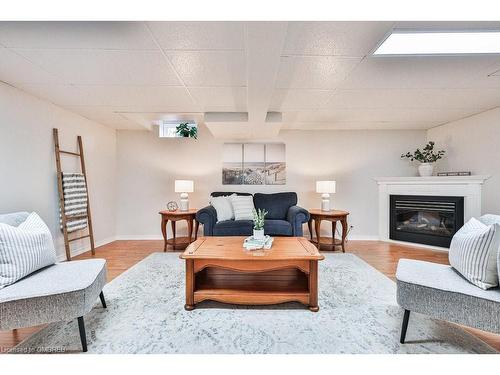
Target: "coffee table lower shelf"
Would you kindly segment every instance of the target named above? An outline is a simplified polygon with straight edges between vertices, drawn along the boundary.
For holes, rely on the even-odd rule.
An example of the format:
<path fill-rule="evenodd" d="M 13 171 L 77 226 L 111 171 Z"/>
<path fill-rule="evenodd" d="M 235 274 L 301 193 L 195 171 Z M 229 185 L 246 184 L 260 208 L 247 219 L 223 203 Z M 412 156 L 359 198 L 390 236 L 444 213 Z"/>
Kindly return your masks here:
<path fill-rule="evenodd" d="M 186 300 L 185 310 L 193 310 L 196 304 L 208 300 L 229 304 L 248 305 L 266 305 L 290 302 L 298 302 L 308 306 L 310 310 L 315 312 L 319 310 L 317 302 L 317 286 L 310 282 L 310 274 L 295 268 L 290 268 L 258 272 L 245 272 L 214 267 L 207 267 L 197 273 L 193 273 L 193 286 L 187 279 Z M 312 272 L 317 272 L 314 265 Z"/>

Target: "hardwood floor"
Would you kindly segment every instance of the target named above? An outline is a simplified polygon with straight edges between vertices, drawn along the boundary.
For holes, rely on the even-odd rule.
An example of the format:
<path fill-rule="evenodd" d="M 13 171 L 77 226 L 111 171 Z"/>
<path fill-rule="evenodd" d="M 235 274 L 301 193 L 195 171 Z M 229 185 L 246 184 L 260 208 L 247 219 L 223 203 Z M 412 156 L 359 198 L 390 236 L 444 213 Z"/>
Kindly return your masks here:
<path fill-rule="evenodd" d="M 409 258 L 430 261 L 444 264 L 448 264 L 448 257 L 447 253 L 423 248 L 377 241 L 348 241 L 346 251 L 357 255 L 378 270 L 390 278 L 394 280 L 398 259 L 403 258 Z M 163 241 L 116 241 L 96 249 L 96 258 L 105 258 L 108 263 L 108 282 L 113 279 L 153 252 L 163 251 Z M 39 326 L 9 331 L 0 332 L 0 352 L 5 352 L 45 326 Z M 463 327 L 468 331 L 480 338 L 500 352 L 500 335 L 493 334 Z M 87 252 L 74 259 L 85 259 L 92 258 L 91 252 Z"/>

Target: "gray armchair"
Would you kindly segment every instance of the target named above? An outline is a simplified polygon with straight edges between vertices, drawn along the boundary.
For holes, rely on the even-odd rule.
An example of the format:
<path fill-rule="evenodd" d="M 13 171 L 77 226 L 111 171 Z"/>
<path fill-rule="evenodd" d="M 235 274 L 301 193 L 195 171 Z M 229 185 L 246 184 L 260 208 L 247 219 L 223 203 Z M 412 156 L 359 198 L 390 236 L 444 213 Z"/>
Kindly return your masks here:
<path fill-rule="evenodd" d="M 85 260 L 57 263 L 37 271 L 18 281 L 0 290 L 0 330 L 9 330 L 60 321 L 77 319 L 83 351 L 87 352 L 87 345 L 84 321 L 84 315 L 90 312 L 99 297 L 104 309 L 106 304 L 102 290 L 106 282 L 106 261 L 102 259 Z M 0 223 L 5 223 L 10 225 L 17 226 L 25 220 L 28 215 L 27 211 L 0 216 Z"/>
<path fill-rule="evenodd" d="M 500 287 L 484 290 L 472 284 L 450 266 L 417 260 L 401 259 L 398 264 L 396 275 L 397 283 L 397 302 L 404 310 L 400 342 L 405 343 L 408 325 L 411 311 L 431 316 L 431 317 L 448 321 L 482 330 L 500 334 Z M 490 225 L 494 223 L 500 224 L 500 215 L 484 215 L 478 219 L 485 224 Z M 497 260 L 499 276 L 500 278 L 500 248 Z"/>
<path fill-rule="evenodd" d="M 265 234 L 273 236 L 303 236 L 303 230 L 302 225 L 308 222 L 310 216 L 308 211 L 301 207 L 297 206 L 297 194 L 294 192 L 268 194 L 256 193 L 253 197 L 255 207 L 263 209 L 269 212 L 265 219 L 264 230 Z M 217 212 L 212 206 L 208 206 L 198 211 L 196 217 L 197 221 L 204 225 L 204 236 L 248 236 L 252 234 L 253 228 L 253 222 L 250 220 L 229 220 L 217 222 Z M 248 193 L 214 192 L 210 196 L 222 196 L 234 194 L 243 195 L 252 195 Z"/>

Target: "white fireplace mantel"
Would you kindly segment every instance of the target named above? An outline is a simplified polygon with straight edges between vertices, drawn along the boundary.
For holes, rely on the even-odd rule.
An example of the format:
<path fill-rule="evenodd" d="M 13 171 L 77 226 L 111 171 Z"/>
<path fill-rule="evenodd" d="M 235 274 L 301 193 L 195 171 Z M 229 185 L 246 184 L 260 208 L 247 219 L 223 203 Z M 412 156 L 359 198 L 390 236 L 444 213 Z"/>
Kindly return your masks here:
<path fill-rule="evenodd" d="M 491 176 L 485 175 L 477 175 L 473 176 L 441 176 L 419 177 L 378 177 L 374 178 L 379 187 L 379 236 L 380 240 L 389 241 L 389 199 L 390 195 L 418 195 L 441 196 L 459 196 L 464 197 L 464 221 L 468 220 L 472 217 L 477 217 L 481 215 L 481 193 L 483 183 Z"/>

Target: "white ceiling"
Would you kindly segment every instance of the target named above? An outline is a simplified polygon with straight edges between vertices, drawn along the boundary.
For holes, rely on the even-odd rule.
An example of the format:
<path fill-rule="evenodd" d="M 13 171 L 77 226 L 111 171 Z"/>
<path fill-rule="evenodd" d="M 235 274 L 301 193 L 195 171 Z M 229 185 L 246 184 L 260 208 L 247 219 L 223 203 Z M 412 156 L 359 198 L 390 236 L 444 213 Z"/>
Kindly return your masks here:
<path fill-rule="evenodd" d="M 372 56 L 371 53 L 392 28 L 463 29 L 500 28 L 500 23 L 440 22 L 195 22 L 0 22 L 0 80 L 110 127 L 121 129 L 143 129 L 158 119 L 195 119 L 206 124 L 216 137 L 230 138 L 273 137 L 282 129 L 425 129 L 472 115 L 500 105 L 500 55 L 403 57 Z M 281 112 L 271 116 L 267 112 Z"/>

